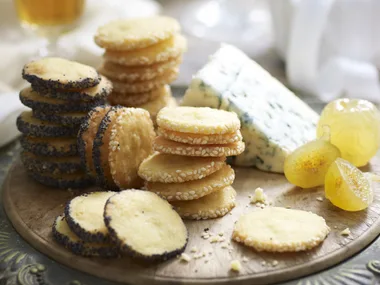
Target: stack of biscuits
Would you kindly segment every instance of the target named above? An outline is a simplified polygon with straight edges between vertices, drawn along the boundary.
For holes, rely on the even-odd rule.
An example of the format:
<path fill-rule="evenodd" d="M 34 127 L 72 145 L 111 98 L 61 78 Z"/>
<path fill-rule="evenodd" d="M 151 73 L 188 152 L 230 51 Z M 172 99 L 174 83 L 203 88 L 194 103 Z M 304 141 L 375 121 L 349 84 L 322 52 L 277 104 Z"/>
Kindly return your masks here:
<path fill-rule="evenodd" d="M 80 125 L 87 115 L 88 111 L 99 105 L 105 104 L 107 96 L 112 92 L 112 83 L 104 77 L 99 75 L 94 68 L 75 62 L 59 58 L 44 58 L 24 65 L 22 76 L 32 85 L 20 91 L 20 101 L 33 110 L 23 112 L 17 119 L 17 126 L 22 135 L 21 142 L 23 149 L 21 156 L 22 161 L 28 172 L 33 178 L 44 185 L 60 188 L 78 188 L 88 186 L 92 180 L 84 171 L 78 152 L 77 143 L 77 135 Z"/>
<path fill-rule="evenodd" d="M 95 36 L 95 42 L 101 47 L 106 49 L 103 56 L 104 60 L 98 71 L 112 81 L 114 89 L 108 99 L 111 105 L 121 105 L 127 107 L 139 107 L 149 111 L 154 122 L 158 111 L 166 106 L 176 106 L 176 101 L 172 96 L 169 84 L 177 78 L 183 54 L 187 47 L 186 39 L 180 33 L 180 25 L 175 19 L 162 16 L 114 21 L 99 28 Z"/>
<path fill-rule="evenodd" d="M 139 188 L 143 185 L 143 181 L 137 174 L 138 167 L 142 161 L 152 153 L 152 144 L 155 134 L 152 121 L 148 112 L 140 108 L 128 108 L 120 106 L 98 106 L 90 111 L 86 119 L 81 125 L 78 135 L 78 148 L 80 157 L 88 175 L 94 178 L 97 185 L 107 190 L 116 190 L 132 188 Z"/>
<path fill-rule="evenodd" d="M 159 112 L 157 118 L 158 131 L 159 136 L 153 141 L 153 147 L 156 152 L 140 164 L 138 175 L 146 181 L 145 186 L 148 190 L 156 193 L 171 203 L 182 217 L 186 219 L 205 219 L 221 217 L 230 211 L 235 205 L 236 192 L 231 186 L 235 178 L 234 171 L 225 161 L 227 156 L 235 156 L 243 152 L 245 147 L 240 130 L 240 121 L 235 113 L 208 108 L 182 107 L 166 107 Z"/>

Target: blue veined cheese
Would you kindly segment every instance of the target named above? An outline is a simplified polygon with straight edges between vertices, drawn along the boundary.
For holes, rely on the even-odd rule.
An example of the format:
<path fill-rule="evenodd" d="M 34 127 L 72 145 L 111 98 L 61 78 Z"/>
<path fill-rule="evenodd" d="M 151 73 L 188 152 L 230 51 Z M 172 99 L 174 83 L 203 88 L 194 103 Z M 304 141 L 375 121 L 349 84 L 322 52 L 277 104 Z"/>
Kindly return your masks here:
<path fill-rule="evenodd" d="M 319 118 L 318 114 L 260 66 L 249 58 L 240 50 L 230 45 L 222 45 L 220 49 L 212 56 L 207 64 L 194 75 L 191 83 L 185 94 L 182 105 L 189 106 L 203 106 L 232 111 L 238 114 L 242 124 L 242 133 L 246 146 L 245 152 L 234 159 L 235 165 L 246 166 L 253 166 L 266 171 L 283 173 L 284 161 L 288 154 L 301 145 L 315 138 L 316 134 L 316 125 Z"/>

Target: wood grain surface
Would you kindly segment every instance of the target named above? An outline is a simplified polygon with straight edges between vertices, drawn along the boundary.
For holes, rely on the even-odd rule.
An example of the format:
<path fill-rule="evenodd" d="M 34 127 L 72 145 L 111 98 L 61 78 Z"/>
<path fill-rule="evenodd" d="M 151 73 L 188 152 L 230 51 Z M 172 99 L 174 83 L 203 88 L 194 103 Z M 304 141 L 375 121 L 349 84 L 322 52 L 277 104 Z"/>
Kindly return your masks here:
<path fill-rule="evenodd" d="M 99 277 L 130 284 L 265 284 L 292 279 L 318 271 L 333 265 L 358 252 L 371 242 L 380 232 L 380 187 L 375 185 L 375 199 L 372 205 L 365 211 L 349 213 L 334 207 L 328 200 L 318 201 L 316 197 L 323 197 L 323 188 L 304 190 L 289 184 L 283 175 L 262 172 L 251 168 L 235 168 L 236 176 L 234 187 L 238 193 L 238 205 L 225 217 L 213 220 L 186 222 L 189 232 L 189 242 L 186 252 L 192 255 L 189 250 L 194 246 L 207 253 L 207 257 L 184 263 L 175 258 L 166 262 L 150 264 L 128 258 L 115 259 L 85 258 L 74 255 L 55 242 L 51 233 L 51 227 L 56 216 L 62 213 L 65 203 L 77 193 L 71 191 L 48 188 L 37 183 L 27 176 L 22 164 L 18 160 L 8 173 L 3 190 L 3 203 L 8 216 L 16 229 L 27 241 L 40 251 L 63 264 Z M 309 252 L 279 254 L 258 252 L 231 241 L 233 249 L 231 252 L 221 247 L 221 243 L 212 243 L 208 240 L 202 239 L 201 234 L 206 227 L 213 233 L 223 232 L 227 242 L 230 240 L 234 223 L 242 213 L 260 209 L 249 203 L 249 197 L 256 187 L 262 187 L 274 205 L 312 211 L 324 217 L 332 231 L 322 245 Z M 380 158 L 376 157 L 365 170 L 380 173 Z M 240 273 L 230 272 L 230 262 L 235 259 L 241 260 L 242 268 Z M 347 237 L 341 236 L 340 232 L 347 227 L 351 228 L 351 235 Z M 243 257 L 247 257 L 249 262 L 242 262 Z M 279 263 L 275 266 L 271 265 L 275 260 Z"/>

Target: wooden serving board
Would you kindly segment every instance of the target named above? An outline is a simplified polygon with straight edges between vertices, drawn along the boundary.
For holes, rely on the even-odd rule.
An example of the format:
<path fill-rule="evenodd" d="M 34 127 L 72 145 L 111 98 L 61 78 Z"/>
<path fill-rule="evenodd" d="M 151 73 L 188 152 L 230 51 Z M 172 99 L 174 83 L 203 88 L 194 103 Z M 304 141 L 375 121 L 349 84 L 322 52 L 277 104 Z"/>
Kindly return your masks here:
<path fill-rule="evenodd" d="M 51 227 L 56 216 L 62 213 L 66 202 L 76 194 L 70 191 L 54 189 L 42 186 L 28 177 L 21 163 L 17 161 L 10 170 L 3 187 L 3 201 L 6 212 L 17 231 L 31 244 L 40 251 L 63 264 L 99 277 L 130 284 L 265 284 L 287 280 L 313 273 L 333 265 L 358 252 L 371 242 L 380 232 L 380 186 L 375 187 L 375 200 L 367 210 L 359 212 L 346 212 L 335 207 L 328 200 L 318 201 L 316 197 L 324 197 L 322 188 L 305 190 L 295 187 L 288 183 L 283 175 L 263 172 L 248 168 L 235 168 L 236 176 L 234 187 L 238 193 L 236 209 L 222 218 L 211 220 L 186 222 L 189 232 L 189 241 L 186 252 L 192 255 L 189 250 L 194 246 L 207 253 L 207 257 L 184 263 L 175 258 L 166 262 L 150 264 L 128 258 L 115 259 L 85 258 L 74 255 L 55 242 L 51 233 Z M 322 245 L 308 252 L 280 254 L 258 252 L 231 241 L 233 251 L 221 248 L 221 243 L 211 243 L 200 236 L 206 227 L 215 234 L 222 232 L 229 242 L 235 221 L 242 214 L 259 208 L 249 203 L 249 197 L 257 187 L 262 187 L 274 205 L 311 211 L 324 217 L 332 231 Z M 380 158 L 376 157 L 365 170 L 380 173 Z M 242 269 L 240 273 L 230 272 L 230 263 L 234 258 L 241 261 Z M 339 234 L 345 227 L 350 227 L 351 233 L 350 237 L 344 237 Z M 274 260 L 279 261 L 276 266 L 271 265 Z M 248 262 L 242 262 L 244 256 L 248 258 Z"/>

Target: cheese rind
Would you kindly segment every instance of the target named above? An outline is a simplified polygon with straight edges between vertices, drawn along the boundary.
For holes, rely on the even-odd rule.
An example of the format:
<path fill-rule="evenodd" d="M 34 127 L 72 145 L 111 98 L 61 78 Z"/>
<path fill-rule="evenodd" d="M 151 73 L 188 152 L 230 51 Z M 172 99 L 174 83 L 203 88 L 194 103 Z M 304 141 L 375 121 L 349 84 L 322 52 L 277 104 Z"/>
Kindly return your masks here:
<path fill-rule="evenodd" d="M 185 94 L 182 105 L 200 107 L 209 107 L 236 112 L 241 122 L 241 130 L 246 147 L 245 151 L 234 159 L 234 164 L 242 166 L 253 166 L 266 171 L 283 173 L 284 161 L 288 154 L 303 144 L 315 138 L 316 126 L 319 116 L 306 104 L 259 65 L 250 59 L 238 49 L 230 45 L 222 45 L 220 49 L 212 56 L 207 64 L 194 75 L 191 83 Z"/>

